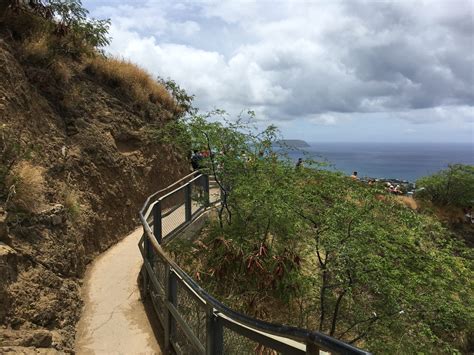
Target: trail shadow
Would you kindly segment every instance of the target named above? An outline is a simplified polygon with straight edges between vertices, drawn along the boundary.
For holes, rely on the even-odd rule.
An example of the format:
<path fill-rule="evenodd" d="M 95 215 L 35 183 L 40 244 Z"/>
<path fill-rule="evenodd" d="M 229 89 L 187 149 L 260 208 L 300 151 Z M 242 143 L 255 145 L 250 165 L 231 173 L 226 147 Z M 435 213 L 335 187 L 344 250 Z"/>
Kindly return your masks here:
<path fill-rule="evenodd" d="M 164 335 L 164 330 L 155 312 L 150 296 L 148 295 L 145 296 L 143 288 L 142 274 L 144 266 L 143 265 L 138 275 L 137 280 L 138 288 L 140 292 L 140 298 L 144 306 L 145 312 L 152 329 L 155 337 L 157 341 L 163 354 L 165 352 Z"/>

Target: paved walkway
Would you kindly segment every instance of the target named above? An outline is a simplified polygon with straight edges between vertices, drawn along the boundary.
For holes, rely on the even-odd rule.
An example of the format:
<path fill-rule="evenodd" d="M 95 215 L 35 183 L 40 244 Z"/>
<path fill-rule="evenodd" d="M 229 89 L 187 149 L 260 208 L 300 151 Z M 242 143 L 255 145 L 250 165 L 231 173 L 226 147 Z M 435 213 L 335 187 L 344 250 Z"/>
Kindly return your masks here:
<path fill-rule="evenodd" d="M 143 231 L 142 226 L 101 255 L 89 266 L 84 279 L 83 288 L 83 296 L 85 304 L 82 316 L 77 326 L 76 343 L 76 354 L 162 354 L 145 311 L 138 288 L 137 279 L 143 261 L 137 245 Z"/>
<path fill-rule="evenodd" d="M 140 297 L 137 280 L 143 260 L 138 247 L 138 243 L 144 229 L 140 227 L 121 241 L 100 255 L 87 269 L 82 288 L 83 298 L 85 303 L 82 316 L 77 325 L 77 329 L 75 349 L 77 354 L 162 354 Z M 184 204 L 172 213 L 163 219 L 163 235 L 167 235 L 173 228 L 184 220 Z M 210 190 L 210 202 L 216 201 L 219 197 L 219 190 L 215 187 Z M 192 203 L 192 209 L 198 208 L 198 204 Z"/>

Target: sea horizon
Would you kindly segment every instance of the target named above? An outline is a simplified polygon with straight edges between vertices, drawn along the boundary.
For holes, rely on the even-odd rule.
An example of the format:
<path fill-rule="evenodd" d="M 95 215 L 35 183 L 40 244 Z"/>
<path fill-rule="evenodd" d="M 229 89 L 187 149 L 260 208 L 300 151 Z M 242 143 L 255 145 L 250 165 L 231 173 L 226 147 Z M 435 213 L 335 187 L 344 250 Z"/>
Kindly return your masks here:
<path fill-rule="evenodd" d="M 449 143 L 445 142 L 318 142 L 306 141 L 310 147 L 300 148 L 289 152 L 289 156 L 294 160 L 301 158 L 310 158 L 330 164 L 329 169 L 339 171 L 349 175 L 354 171 L 361 177 L 396 179 L 413 182 L 422 177 L 430 175 L 447 168 L 451 164 L 463 164 L 474 165 L 474 143 L 458 142 Z"/>

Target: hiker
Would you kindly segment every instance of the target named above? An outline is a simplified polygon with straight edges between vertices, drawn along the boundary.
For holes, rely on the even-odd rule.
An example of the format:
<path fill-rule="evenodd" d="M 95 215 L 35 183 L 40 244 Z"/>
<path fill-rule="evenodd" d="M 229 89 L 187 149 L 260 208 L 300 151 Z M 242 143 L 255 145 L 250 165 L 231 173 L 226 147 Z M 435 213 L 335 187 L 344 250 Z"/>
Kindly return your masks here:
<path fill-rule="evenodd" d="M 401 189 L 400 185 L 396 185 L 394 189 L 393 188 L 393 193 L 399 195 L 403 194 L 403 193 Z"/>
<path fill-rule="evenodd" d="M 202 154 L 197 150 L 194 150 L 191 156 L 191 164 L 194 171 L 198 170 L 200 169 L 201 161 L 203 158 Z"/>
<path fill-rule="evenodd" d="M 472 212 L 472 206 L 468 206 L 468 207 L 463 209 L 465 221 L 468 223 L 473 223 L 474 225 L 474 216 Z"/>
<path fill-rule="evenodd" d="M 299 158 L 295 166 L 296 169 L 299 169 L 303 167 L 303 159 L 301 158 Z"/>
<path fill-rule="evenodd" d="M 356 180 L 360 179 L 358 177 L 358 172 L 356 171 L 354 171 L 350 177 L 351 177 L 351 179 Z"/>

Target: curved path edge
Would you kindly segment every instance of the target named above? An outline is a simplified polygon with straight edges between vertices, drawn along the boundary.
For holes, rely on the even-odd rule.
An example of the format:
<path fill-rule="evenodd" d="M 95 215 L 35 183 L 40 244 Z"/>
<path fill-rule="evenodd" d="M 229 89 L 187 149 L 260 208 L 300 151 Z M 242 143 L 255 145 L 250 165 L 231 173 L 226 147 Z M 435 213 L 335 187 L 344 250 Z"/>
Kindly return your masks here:
<path fill-rule="evenodd" d="M 96 258 L 87 269 L 83 283 L 82 292 L 84 303 L 83 313 L 77 325 L 75 348 L 77 354 L 161 354 L 161 350 L 155 336 L 140 295 L 137 278 L 140 272 L 143 261 L 137 245 L 144 230 L 140 227 Z"/>

